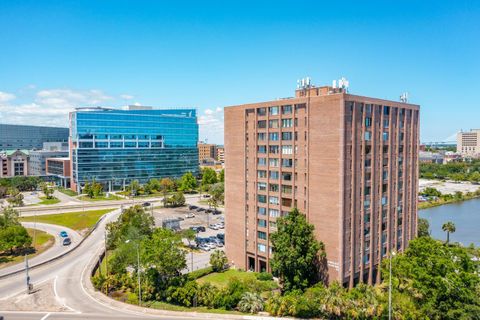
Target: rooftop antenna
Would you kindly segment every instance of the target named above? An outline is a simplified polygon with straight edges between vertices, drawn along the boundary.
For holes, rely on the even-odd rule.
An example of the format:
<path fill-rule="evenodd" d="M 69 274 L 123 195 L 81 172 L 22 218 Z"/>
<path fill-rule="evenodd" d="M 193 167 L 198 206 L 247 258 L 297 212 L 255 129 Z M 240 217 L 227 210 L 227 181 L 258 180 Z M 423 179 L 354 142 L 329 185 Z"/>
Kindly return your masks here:
<path fill-rule="evenodd" d="M 400 96 L 400 101 L 403 103 L 407 103 L 408 101 L 408 92 L 403 92 Z"/>
<path fill-rule="evenodd" d="M 349 81 L 344 77 L 341 77 L 338 81 L 338 87 L 339 89 L 343 89 L 346 92 L 348 92 L 349 85 Z M 333 83 L 333 87 L 336 88 L 336 80 L 334 80 Z"/>
<path fill-rule="evenodd" d="M 297 89 L 306 89 L 312 87 L 311 80 L 311 78 L 310 77 L 306 77 L 299 80 L 297 80 Z"/>

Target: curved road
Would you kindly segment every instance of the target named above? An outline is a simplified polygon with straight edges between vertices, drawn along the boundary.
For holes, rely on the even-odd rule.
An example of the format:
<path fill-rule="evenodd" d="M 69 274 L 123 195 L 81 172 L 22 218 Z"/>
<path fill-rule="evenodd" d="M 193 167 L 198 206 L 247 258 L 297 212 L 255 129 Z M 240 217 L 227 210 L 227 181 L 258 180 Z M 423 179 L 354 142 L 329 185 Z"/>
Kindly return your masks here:
<path fill-rule="evenodd" d="M 54 236 L 55 242 L 52 247 L 47 250 L 39 255 L 29 260 L 29 265 L 30 267 L 50 260 L 73 249 L 73 248 L 79 244 L 82 239 L 81 235 L 77 232 L 71 229 L 61 226 L 53 225 L 49 224 L 28 222 L 23 222 L 22 225 L 28 228 L 34 228 L 38 230 L 44 231 Z M 24 262 L 0 269 L 0 277 L 20 270 L 24 270 L 25 268 Z M 66 231 L 73 243 L 69 246 L 63 246 L 63 238 L 61 238 L 59 234 L 62 231 Z"/>
<path fill-rule="evenodd" d="M 151 318 L 174 319 L 211 319 L 212 315 L 191 314 L 165 315 L 154 315 L 130 310 L 126 308 L 109 306 L 95 299 L 82 284 L 89 275 L 89 265 L 94 261 L 104 245 L 104 232 L 106 223 L 116 219 L 120 213 L 120 209 L 107 214 L 99 224 L 96 230 L 77 248 L 60 259 L 34 269 L 30 270 L 30 277 L 35 289 L 40 287 L 42 283 L 53 282 L 53 291 L 55 295 L 55 300 L 65 308 L 66 312 L 30 311 L 0 311 L 0 315 L 4 315 L 6 319 L 36 319 L 40 320 L 53 319 L 139 319 Z M 25 293 L 25 276 L 24 273 L 5 278 L 0 280 L 0 302 L 16 297 Z"/>

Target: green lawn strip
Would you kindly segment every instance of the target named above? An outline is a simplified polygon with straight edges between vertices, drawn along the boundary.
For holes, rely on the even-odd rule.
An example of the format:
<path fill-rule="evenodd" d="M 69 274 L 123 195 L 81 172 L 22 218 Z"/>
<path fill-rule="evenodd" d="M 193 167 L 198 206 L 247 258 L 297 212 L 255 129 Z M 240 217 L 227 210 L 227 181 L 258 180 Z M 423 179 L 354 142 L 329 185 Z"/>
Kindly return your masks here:
<path fill-rule="evenodd" d="M 166 302 L 156 301 L 154 302 L 147 302 L 145 306 L 149 307 L 149 308 L 165 310 L 170 311 L 196 312 L 205 313 L 228 314 L 246 315 L 240 312 L 231 310 L 215 309 L 210 309 L 206 307 L 190 307 L 180 306 L 172 304 Z"/>
<path fill-rule="evenodd" d="M 48 249 L 55 243 L 54 236 L 40 230 L 35 230 L 35 251 L 26 255 L 30 259 L 40 254 Z M 25 258 L 25 254 L 16 255 L 0 254 L 0 269 L 19 263 L 23 262 Z M 27 231 L 32 238 L 33 242 L 34 230 L 35 229 L 27 228 Z"/>
<path fill-rule="evenodd" d="M 99 201 L 118 200 L 124 200 L 124 198 L 114 195 L 110 195 L 109 197 L 103 196 L 98 197 L 94 198 L 91 198 L 85 195 L 83 195 L 77 198 L 78 199 L 83 201 L 96 202 L 94 201 Z"/>
<path fill-rule="evenodd" d="M 58 191 L 63 193 L 69 196 L 73 197 L 78 195 L 78 193 L 70 189 L 58 188 Z"/>
<path fill-rule="evenodd" d="M 41 205 L 49 205 L 56 204 L 60 202 L 62 202 L 57 198 L 53 197 L 50 199 L 45 198 L 47 197 L 40 197 L 40 198 L 42 201 L 36 204 Z"/>
<path fill-rule="evenodd" d="M 447 204 L 455 203 L 473 199 L 478 198 L 480 197 L 480 196 L 476 195 L 471 196 L 463 195 L 464 196 L 460 199 L 458 198 L 454 198 L 446 200 L 440 198 L 440 199 L 434 201 L 430 201 L 422 202 L 418 203 L 418 209 L 426 209 L 430 208 Z"/>
<path fill-rule="evenodd" d="M 24 217 L 22 217 L 18 220 L 28 222 L 36 222 L 52 224 L 64 226 L 74 230 L 78 231 L 86 229 L 90 229 L 94 226 L 101 216 L 115 209 L 103 209 L 101 210 L 93 210 L 87 211 L 62 213 L 58 214 L 43 215 Z"/>
<path fill-rule="evenodd" d="M 204 283 L 208 282 L 220 288 L 226 287 L 230 279 L 235 278 L 242 280 L 256 279 L 256 273 L 252 272 L 239 271 L 237 270 L 231 269 L 224 272 L 217 272 L 209 274 L 196 280 L 199 283 Z"/>

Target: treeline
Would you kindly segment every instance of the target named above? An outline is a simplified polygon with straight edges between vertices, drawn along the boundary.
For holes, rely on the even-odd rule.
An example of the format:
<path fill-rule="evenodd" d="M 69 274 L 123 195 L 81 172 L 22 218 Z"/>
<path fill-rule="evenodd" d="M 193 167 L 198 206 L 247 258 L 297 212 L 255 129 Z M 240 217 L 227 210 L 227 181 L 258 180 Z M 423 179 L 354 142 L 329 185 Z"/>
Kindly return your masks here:
<path fill-rule="evenodd" d="M 8 207 L 3 209 L 2 213 L 0 215 L 0 261 L 2 260 L 1 256 L 7 253 L 11 255 L 18 254 L 22 254 L 25 249 L 30 247 L 32 243 L 32 239 L 28 233 L 25 227 L 20 224 L 18 220 L 19 215 L 17 211 L 10 207 Z"/>
<path fill-rule="evenodd" d="M 42 183 L 42 179 L 38 177 L 34 176 L 15 176 L 17 177 L 5 178 L 0 178 L 0 198 L 5 197 L 8 193 L 8 189 L 15 189 L 21 192 L 26 191 L 31 191 L 36 190 L 41 183 Z"/>
<path fill-rule="evenodd" d="M 474 183 L 480 183 L 480 160 L 473 160 L 468 162 L 450 162 L 446 164 L 426 163 L 420 163 L 420 177 L 427 179 L 446 179 L 456 181 L 470 181 Z"/>

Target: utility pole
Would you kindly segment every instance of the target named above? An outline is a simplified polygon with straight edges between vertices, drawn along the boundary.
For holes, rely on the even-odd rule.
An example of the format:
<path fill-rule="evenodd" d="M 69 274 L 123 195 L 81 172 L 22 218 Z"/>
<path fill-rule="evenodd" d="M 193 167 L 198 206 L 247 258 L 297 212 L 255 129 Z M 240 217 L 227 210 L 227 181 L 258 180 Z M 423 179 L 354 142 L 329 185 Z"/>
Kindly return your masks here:
<path fill-rule="evenodd" d="M 105 264 L 106 282 L 106 294 L 108 297 L 108 290 L 109 292 L 108 283 L 108 259 L 107 252 L 108 254 L 107 247 L 107 230 L 105 229 L 104 235 L 105 253 L 104 260 L 105 258 Z"/>
<path fill-rule="evenodd" d="M 33 287 L 30 283 L 29 269 L 28 260 L 27 254 L 25 254 L 25 263 L 26 277 L 27 293 L 30 294 L 33 288 Z"/>
<path fill-rule="evenodd" d="M 140 307 L 142 303 L 141 296 L 141 288 L 140 271 L 140 263 L 139 248 L 139 244 L 137 244 L 137 257 L 138 269 L 137 273 L 138 275 L 138 279 L 139 297 L 139 305 Z"/>

